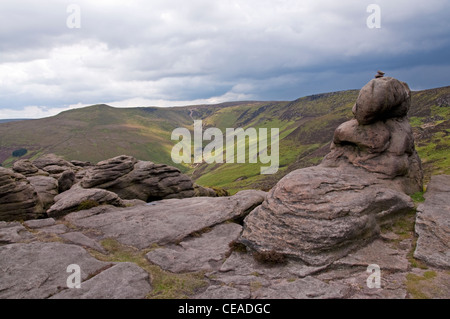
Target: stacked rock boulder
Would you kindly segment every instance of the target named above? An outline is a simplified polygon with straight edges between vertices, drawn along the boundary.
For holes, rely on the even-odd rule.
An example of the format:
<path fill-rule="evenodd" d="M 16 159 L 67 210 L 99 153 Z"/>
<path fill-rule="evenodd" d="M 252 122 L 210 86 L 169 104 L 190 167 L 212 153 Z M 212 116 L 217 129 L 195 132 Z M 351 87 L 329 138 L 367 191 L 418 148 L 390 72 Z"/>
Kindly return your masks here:
<path fill-rule="evenodd" d="M 274 251 L 315 266 L 326 265 L 369 243 L 379 235 L 380 227 L 414 208 L 414 204 L 408 195 L 423 190 L 423 175 L 420 159 L 415 150 L 412 131 L 406 117 L 410 104 L 410 91 L 407 84 L 389 77 L 378 76 L 362 89 L 353 109 L 355 118 L 343 124 L 336 129 L 330 152 L 319 166 L 296 170 L 284 177 L 269 193 L 266 200 L 245 218 L 244 229 L 240 241 L 256 252 Z"/>
<path fill-rule="evenodd" d="M 360 167 L 369 172 L 379 174 L 379 179 L 386 179 L 396 185 L 399 190 L 412 194 L 423 190 L 423 173 L 420 159 L 415 149 L 412 129 L 408 121 L 407 116 L 411 103 L 411 93 L 407 84 L 391 77 L 381 77 L 373 80 L 363 87 L 353 108 L 354 119 L 344 123 L 336 129 L 330 153 L 326 156 L 323 162 L 323 166 L 334 167 L 348 163 L 353 166 Z"/>

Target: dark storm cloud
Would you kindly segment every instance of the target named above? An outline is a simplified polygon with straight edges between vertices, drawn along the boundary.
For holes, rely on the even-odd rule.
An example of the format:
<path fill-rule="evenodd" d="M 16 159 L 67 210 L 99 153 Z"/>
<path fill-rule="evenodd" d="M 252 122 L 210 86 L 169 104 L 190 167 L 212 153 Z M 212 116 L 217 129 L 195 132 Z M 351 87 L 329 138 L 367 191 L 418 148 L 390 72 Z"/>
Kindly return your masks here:
<path fill-rule="evenodd" d="M 40 1 L 1 1 L 0 6 L 0 118 L 13 117 L 36 117 L 53 114 L 67 108 L 96 103 L 110 103 L 117 106 L 158 105 L 162 106 L 250 99 L 279 100 L 293 99 L 310 94 L 361 87 L 380 69 L 409 83 L 413 89 L 449 85 L 450 76 L 448 59 L 450 44 L 450 27 L 447 16 L 450 4 L 444 0 L 417 1 L 357 0 L 346 1 L 318 0 L 237 0 L 217 1 L 203 0 L 183 1 L 179 0 L 123 1 L 52 0 Z M 370 29 L 366 26 L 367 6 L 372 3 L 378 3 L 382 10 L 382 29 Z M 66 27 L 67 7 L 72 2 L 81 7 L 81 29 L 70 29 Z"/>

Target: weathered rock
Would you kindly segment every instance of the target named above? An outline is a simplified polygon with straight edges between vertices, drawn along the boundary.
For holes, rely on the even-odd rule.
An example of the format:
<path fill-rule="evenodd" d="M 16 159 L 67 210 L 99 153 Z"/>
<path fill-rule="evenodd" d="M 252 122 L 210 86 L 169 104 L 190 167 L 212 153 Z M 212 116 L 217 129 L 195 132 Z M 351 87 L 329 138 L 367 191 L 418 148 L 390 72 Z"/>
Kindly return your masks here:
<path fill-rule="evenodd" d="M 383 271 L 398 272 L 406 272 L 408 269 L 409 263 L 406 256 L 408 251 L 395 250 L 380 240 L 377 240 L 367 246 L 335 262 L 334 265 L 340 267 L 349 267 L 353 269 L 360 267 L 366 270 L 369 265 L 377 264 Z"/>
<path fill-rule="evenodd" d="M 120 156 L 100 162 L 88 171 L 88 173 L 82 181 L 81 186 L 85 188 L 90 188 L 103 186 L 103 188 L 109 187 L 115 183 L 117 179 L 124 176 L 132 171 L 137 161 L 134 157 L 124 155 Z"/>
<path fill-rule="evenodd" d="M 70 230 L 63 224 L 57 224 L 55 225 L 46 227 L 38 228 L 37 230 L 41 233 L 43 233 L 53 235 L 58 235 L 63 234 L 68 232 Z"/>
<path fill-rule="evenodd" d="M 26 159 L 22 159 L 17 161 L 13 164 L 13 170 L 17 173 L 21 174 L 25 176 L 30 176 L 37 175 L 39 171 L 39 170 L 36 166 L 32 164 L 30 160 Z"/>
<path fill-rule="evenodd" d="M 432 177 L 425 194 L 426 201 L 417 208 L 418 212 L 416 222 L 416 232 L 419 237 L 417 242 L 417 246 L 414 255 L 415 258 L 425 261 L 426 263 L 437 267 L 450 268 L 450 175 L 440 175 Z"/>
<path fill-rule="evenodd" d="M 309 266 L 302 262 L 297 260 L 289 260 L 285 263 L 281 264 L 268 264 L 257 262 L 251 254 L 247 253 L 243 253 L 233 252 L 229 258 L 224 262 L 220 268 L 218 273 L 213 273 L 215 280 L 219 281 L 225 284 L 242 284 L 249 283 L 255 280 L 255 275 L 260 281 L 264 278 L 268 280 L 297 277 L 305 277 L 316 273 L 326 268 L 325 266 Z M 238 278 L 238 282 L 234 280 Z"/>
<path fill-rule="evenodd" d="M 244 231 L 240 241 L 256 251 L 269 251 L 273 250 L 291 257 L 298 258 L 311 265 L 325 265 L 346 255 L 353 250 L 366 244 L 379 234 L 379 226 L 387 221 L 413 209 L 414 205 L 410 197 L 401 192 L 388 188 L 375 178 L 361 170 L 354 168 L 330 168 L 319 166 L 293 171 L 282 179 L 269 193 L 265 202 L 246 217 Z"/>
<path fill-rule="evenodd" d="M 67 289 L 51 297 L 50 299 L 143 299 L 150 292 L 152 288 L 149 282 L 150 281 L 148 273 L 134 263 L 120 263 L 104 271 L 92 278 L 82 283 L 80 289 Z"/>
<path fill-rule="evenodd" d="M 123 201 L 114 193 L 101 189 L 84 189 L 76 185 L 69 190 L 56 196 L 55 199 L 55 203 L 47 212 L 48 216 L 55 217 L 62 216 L 75 211 L 85 209 L 84 205 L 87 203 L 89 204 L 100 205 L 107 204 L 119 207 L 124 207 Z"/>
<path fill-rule="evenodd" d="M 391 77 L 381 77 L 370 81 L 369 83 L 362 88 L 359 95 L 354 108 L 354 114 L 360 125 L 365 125 L 377 122 L 378 121 L 398 117 L 405 117 L 409 110 L 411 103 L 411 92 L 407 84 Z"/>
<path fill-rule="evenodd" d="M 232 223 L 215 226 L 210 232 L 205 233 L 201 237 L 188 240 L 181 242 L 179 246 L 175 246 L 153 250 L 146 255 L 147 259 L 153 263 L 159 265 L 162 269 L 177 273 L 184 272 L 210 271 L 215 268 L 218 268 L 218 262 L 224 259 L 227 254 L 230 250 L 229 244 L 240 236 L 242 229 L 240 225 Z"/>
<path fill-rule="evenodd" d="M 251 295 L 249 288 L 239 287 L 240 288 L 225 286 L 209 286 L 206 291 L 202 293 L 195 296 L 195 299 L 250 299 Z"/>
<path fill-rule="evenodd" d="M 88 167 L 92 166 L 92 163 L 87 161 L 72 160 L 69 162 L 75 166 L 82 167 Z"/>
<path fill-rule="evenodd" d="M 62 193 L 68 190 L 74 185 L 76 178 L 75 173 L 71 170 L 66 170 L 68 171 L 64 171 L 58 180 L 58 189 L 59 193 Z"/>
<path fill-rule="evenodd" d="M 82 233 L 80 232 L 69 232 L 71 233 L 66 233 L 61 235 L 61 238 L 70 242 L 74 244 L 93 249 L 105 254 L 106 252 L 96 241 L 88 237 Z"/>
<path fill-rule="evenodd" d="M 389 146 L 391 134 L 384 122 L 379 122 L 369 125 L 360 125 L 356 119 L 344 123 L 337 128 L 334 135 L 333 144 L 353 144 L 361 150 L 363 150 L 369 153 L 379 153 L 385 151 Z"/>
<path fill-rule="evenodd" d="M 48 218 L 46 219 L 32 220 L 24 222 L 24 225 L 29 228 L 31 229 L 35 229 L 52 226 L 56 224 L 56 223 L 55 219 L 51 218 Z"/>
<path fill-rule="evenodd" d="M 84 169 L 83 168 L 76 166 L 69 162 L 65 160 L 61 157 L 54 154 L 47 154 L 33 161 L 32 163 L 41 170 L 46 172 L 52 177 L 58 180 L 64 172 L 68 171 L 72 171 L 76 174 Z"/>
<path fill-rule="evenodd" d="M 36 191 L 43 205 L 44 211 L 51 207 L 54 203 L 54 199 L 57 194 L 58 196 L 58 181 L 52 177 L 44 176 L 31 176 L 27 178 Z"/>
<path fill-rule="evenodd" d="M 47 171 L 48 167 L 53 167 L 53 169 L 57 169 L 53 166 L 58 166 L 62 168 L 64 168 L 60 171 L 62 172 L 68 168 L 70 168 L 74 166 L 74 165 L 65 160 L 61 157 L 54 154 L 47 154 L 33 161 L 33 165 L 45 171 Z"/>
<path fill-rule="evenodd" d="M 212 189 L 195 184 L 193 185 L 194 189 L 194 194 L 195 196 L 206 197 L 216 197 L 217 195 L 217 193 Z"/>
<path fill-rule="evenodd" d="M 87 228 L 93 228 L 102 232 L 105 238 L 114 238 L 124 244 L 143 249 L 148 247 L 155 243 L 162 245 L 179 242 L 189 235 L 202 229 L 223 223 L 224 221 L 241 218 L 262 202 L 266 195 L 263 191 L 242 191 L 231 197 L 205 198 L 201 197 L 182 199 L 173 199 L 150 203 L 145 206 L 138 206 L 122 209 L 103 207 L 98 207 L 88 211 L 72 213 L 64 218 L 77 227 Z"/>
<path fill-rule="evenodd" d="M 31 233 L 23 226 L 18 222 L 0 222 L 0 245 L 22 242 L 32 240 L 36 237 Z"/>
<path fill-rule="evenodd" d="M 0 167 L 0 220 L 8 221 L 19 220 L 37 219 L 46 215 L 43 209 L 42 203 L 37 193 L 31 184 L 23 175 L 16 173 L 11 170 Z"/>
<path fill-rule="evenodd" d="M 405 273 L 400 272 L 391 273 L 381 268 L 381 288 L 369 288 L 367 284 L 369 273 L 365 271 L 354 273 L 347 277 L 341 280 L 330 282 L 339 283 L 349 286 L 352 290 L 351 295 L 347 297 L 350 299 L 404 299 L 407 297 L 407 293 L 405 285 L 406 278 Z"/>
<path fill-rule="evenodd" d="M 67 272 L 67 267 L 72 264 L 76 264 L 80 266 L 81 270 L 81 280 L 85 280 L 91 275 L 95 274 L 109 264 L 95 259 L 86 252 L 83 248 L 73 245 L 52 242 L 50 243 L 35 242 L 27 244 L 13 244 L 0 246 L 0 270 L 2 268 L 0 284 L 0 299 L 10 298 L 19 299 L 42 299 L 47 298 L 57 293 L 63 287 L 67 287 L 67 279 L 69 275 Z"/>
<path fill-rule="evenodd" d="M 343 299 L 350 291 L 349 287 L 345 285 L 336 283 L 326 283 L 312 277 L 308 277 L 292 281 L 283 280 L 280 282 L 274 284 L 267 288 L 263 288 L 257 291 L 254 298 L 261 299 Z"/>
<path fill-rule="evenodd" d="M 192 180 L 187 176 L 183 174 L 176 168 L 161 164 L 156 164 L 149 162 L 139 161 L 132 157 L 128 156 L 120 156 L 104 161 L 100 162 L 94 167 L 88 170 L 81 183 L 82 187 L 87 188 L 95 187 L 105 189 L 113 192 L 117 194 L 123 199 L 139 199 L 147 202 L 164 199 L 193 197 L 195 193 Z"/>

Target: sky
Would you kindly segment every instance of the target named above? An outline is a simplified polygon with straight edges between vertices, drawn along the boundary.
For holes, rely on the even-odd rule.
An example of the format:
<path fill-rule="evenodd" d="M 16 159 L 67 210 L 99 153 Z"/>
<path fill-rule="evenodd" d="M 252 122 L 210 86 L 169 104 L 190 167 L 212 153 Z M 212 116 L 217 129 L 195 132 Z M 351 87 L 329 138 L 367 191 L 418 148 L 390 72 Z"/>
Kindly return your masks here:
<path fill-rule="evenodd" d="M 413 91 L 450 85 L 450 0 L 342 0 L 106 0 L 0 0 L 0 119 L 17 118 L 40 118 L 54 115 L 64 110 L 102 103 L 120 107 L 153 106 L 175 106 L 249 100 L 292 100 L 312 94 L 362 88 L 380 70 L 409 84 Z M 376 4 L 380 10 L 379 19 L 368 9 L 370 4 Z M 379 21 L 379 28 L 368 28 Z"/>

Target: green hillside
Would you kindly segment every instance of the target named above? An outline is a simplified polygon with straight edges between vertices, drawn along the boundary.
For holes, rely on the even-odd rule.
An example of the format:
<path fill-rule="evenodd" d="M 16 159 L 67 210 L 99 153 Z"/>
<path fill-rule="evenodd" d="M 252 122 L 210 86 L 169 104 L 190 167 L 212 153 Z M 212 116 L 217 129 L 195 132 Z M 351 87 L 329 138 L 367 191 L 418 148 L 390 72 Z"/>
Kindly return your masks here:
<path fill-rule="evenodd" d="M 307 96 L 291 102 L 282 101 L 274 102 L 237 102 L 214 105 L 202 105 L 171 108 L 115 108 L 105 105 L 98 105 L 64 112 L 56 116 L 43 119 L 4 123 L 0 123 L 0 162 L 4 166 L 9 166 L 19 158 L 11 156 L 13 151 L 24 148 L 29 151 L 22 158 L 36 158 L 46 153 L 55 153 L 69 160 L 74 159 L 95 162 L 123 154 L 128 154 L 140 159 L 176 166 L 193 177 L 200 185 L 224 187 L 233 193 L 241 189 L 250 188 L 270 189 L 279 179 L 292 170 L 318 164 L 329 149 L 330 141 L 337 126 L 352 117 L 351 109 L 358 95 L 356 90 Z M 171 157 L 171 151 L 176 142 L 171 140 L 171 132 L 178 127 L 186 127 L 193 131 L 193 120 L 202 120 L 204 129 L 217 126 L 225 135 L 226 128 L 270 128 L 280 128 L 280 168 L 276 175 L 260 175 L 261 164 L 173 164 Z M 413 92 L 410 120 L 413 127 L 418 151 L 423 161 L 427 181 L 432 174 L 450 173 L 450 87 Z"/>

